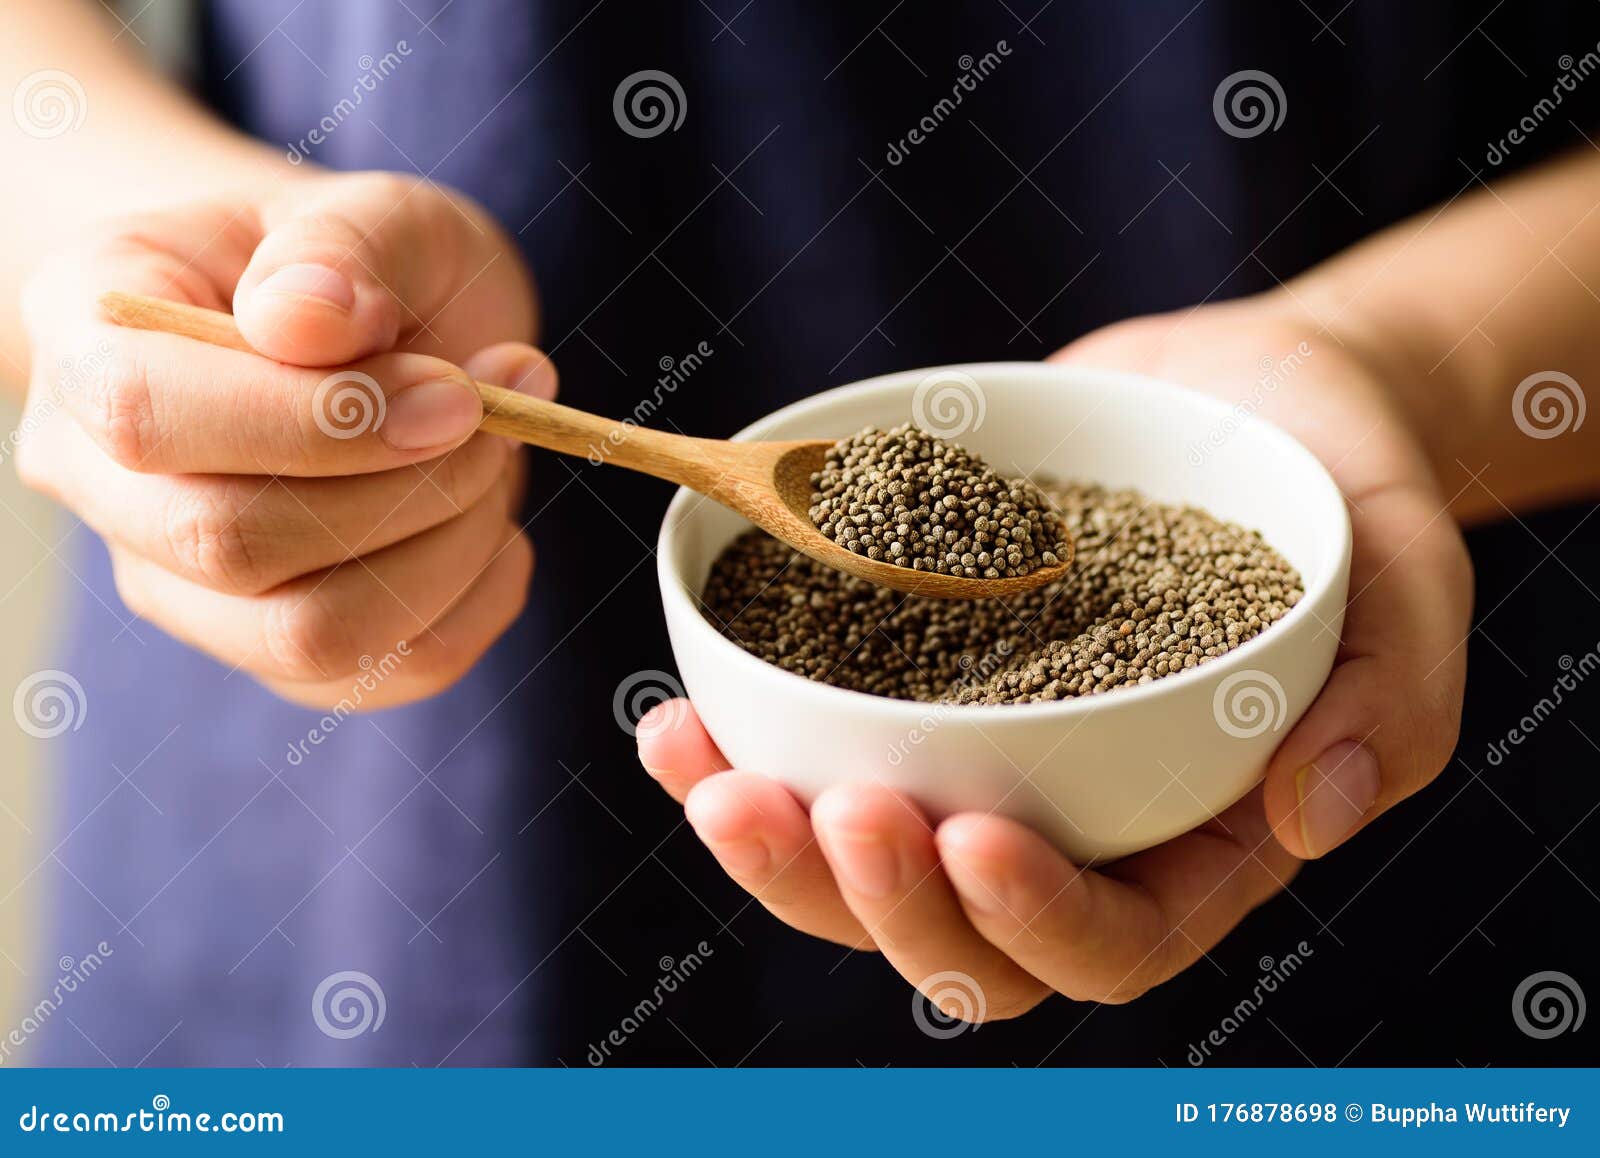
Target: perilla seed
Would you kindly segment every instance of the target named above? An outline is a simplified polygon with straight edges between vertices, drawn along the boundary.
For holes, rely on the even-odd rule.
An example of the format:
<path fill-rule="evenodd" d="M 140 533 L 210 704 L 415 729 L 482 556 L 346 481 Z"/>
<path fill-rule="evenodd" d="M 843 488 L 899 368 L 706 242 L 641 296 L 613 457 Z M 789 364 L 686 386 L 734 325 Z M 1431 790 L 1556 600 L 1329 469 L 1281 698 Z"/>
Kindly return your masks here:
<path fill-rule="evenodd" d="M 874 542 L 887 548 L 888 560 L 896 565 L 966 577 L 1006 578 L 1024 576 L 1041 566 L 1053 566 L 1065 550 L 1065 531 L 1046 494 L 1028 481 L 1003 479 L 977 455 L 906 423 L 887 431 L 869 428 L 832 446 L 822 469 L 812 476 L 811 519 L 825 535 L 852 552 L 878 559 L 861 535 L 842 526 L 844 520 L 878 529 Z M 1006 528 L 1006 553 L 995 556 L 986 550 L 997 527 Z"/>
<path fill-rule="evenodd" d="M 814 680 L 878 695 L 929 702 L 1008 704 L 1102 694 L 1195 668 L 1242 645 L 1281 619 L 1302 596 L 1300 575 L 1258 535 L 1193 508 L 1150 503 L 1138 492 L 1078 484 L 1040 487 L 1037 511 L 1015 519 L 1015 551 L 991 554 L 988 570 L 1016 574 L 1013 552 L 1027 569 L 1047 563 L 1023 529 L 1029 518 L 1056 517 L 1077 546 L 1075 561 L 1065 579 L 1004 600 L 950 601 L 910 597 L 827 568 L 754 529 L 735 540 L 714 563 L 702 597 L 705 616 L 727 637 L 752 655 Z M 972 524 L 955 515 L 955 543 L 938 534 L 920 541 L 899 531 L 927 516 L 896 512 L 866 546 L 894 562 L 932 573 L 967 574 Z M 914 494 L 929 507 L 953 498 L 962 512 L 961 490 L 984 491 L 982 478 L 889 479 L 880 488 L 892 504 L 888 483 L 905 482 L 902 500 Z M 985 516 L 1003 522 L 1023 483 L 990 493 L 993 511 Z M 964 453 L 945 444 L 938 454 L 920 444 L 911 464 L 938 459 L 947 467 Z M 858 480 L 869 476 L 857 446 L 845 470 Z M 874 438 L 906 437 L 909 427 Z M 917 431 L 912 441 L 938 442 Z"/>

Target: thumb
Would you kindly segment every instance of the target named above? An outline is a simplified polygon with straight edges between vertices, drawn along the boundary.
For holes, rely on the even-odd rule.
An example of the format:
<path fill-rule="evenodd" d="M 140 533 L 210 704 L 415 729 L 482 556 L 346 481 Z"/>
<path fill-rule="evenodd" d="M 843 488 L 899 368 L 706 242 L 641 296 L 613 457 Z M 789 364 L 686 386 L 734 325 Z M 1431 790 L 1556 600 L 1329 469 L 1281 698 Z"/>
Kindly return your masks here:
<path fill-rule="evenodd" d="M 1450 759 L 1457 741 L 1466 668 L 1465 643 L 1472 609 L 1472 569 L 1458 529 L 1431 493 L 1397 485 L 1361 497 L 1355 517 L 1350 595 L 1339 659 L 1321 693 L 1275 754 L 1268 771 L 1264 795 L 1267 817 L 1281 845 L 1302 858 L 1318 857 L 1337 847 L 1371 820 L 1432 781 Z"/>
<path fill-rule="evenodd" d="M 233 307 L 239 329 L 258 352 L 279 361 L 308 366 L 338 365 L 392 348 L 404 331 L 424 329 L 453 291 L 451 279 L 439 273 L 458 268 L 460 210 L 433 189 L 397 175 L 377 173 L 335 177 L 312 185 L 264 211 L 263 235 L 236 287 Z"/>

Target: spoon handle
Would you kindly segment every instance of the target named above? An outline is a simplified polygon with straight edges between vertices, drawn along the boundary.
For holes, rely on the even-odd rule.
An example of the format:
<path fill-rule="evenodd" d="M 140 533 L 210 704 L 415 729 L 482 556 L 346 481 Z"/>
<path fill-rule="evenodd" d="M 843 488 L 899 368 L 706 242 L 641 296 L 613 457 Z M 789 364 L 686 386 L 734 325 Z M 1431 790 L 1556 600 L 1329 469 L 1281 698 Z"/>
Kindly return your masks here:
<path fill-rule="evenodd" d="M 611 463 L 706 492 L 727 469 L 728 444 L 644 429 L 629 421 L 617 421 L 481 382 L 474 382 L 485 410 L 480 429 L 550 450 L 587 459 L 595 465 Z M 108 291 L 98 299 L 111 320 L 120 326 L 171 334 L 247 353 L 256 353 L 228 313 L 140 295 Z"/>

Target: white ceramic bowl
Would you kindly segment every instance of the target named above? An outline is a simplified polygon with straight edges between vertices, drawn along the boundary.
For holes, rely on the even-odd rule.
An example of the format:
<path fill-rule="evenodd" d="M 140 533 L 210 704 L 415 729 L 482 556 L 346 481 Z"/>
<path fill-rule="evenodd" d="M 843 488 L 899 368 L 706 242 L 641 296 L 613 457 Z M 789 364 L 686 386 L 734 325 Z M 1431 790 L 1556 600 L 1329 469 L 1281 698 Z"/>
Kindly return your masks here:
<path fill-rule="evenodd" d="M 1280 430 L 1201 394 L 1135 375 L 1029 363 L 996 363 L 903 372 L 824 392 L 778 411 L 741 432 L 740 439 L 840 437 L 870 424 L 886 427 L 912 419 L 981 453 L 1002 473 L 1036 474 L 1136 488 L 1158 500 L 1189 503 L 1258 531 L 1300 571 L 1307 594 L 1285 618 L 1245 645 L 1200 667 L 1141 686 L 1059 703 L 955 707 L 894 700 L 826 686 L 762 662 L 720 635 L 701 615 L 695 600 L 718 553 L 749 525 L 737 515 L 686 490 L 668 508 L 658 543 L 658 575 L 679 674 L 709 733 L 734 766 L 773 777 L 808 802 L 833 783 L 873 780 L 906 791 L 937 818 L 965 810 L 996 811 L 1038 828 L 1078 861 L 1116 857 L 1163 842 L 1230 806 L 1258 782 L 1272 752 L 1314 698 L 1332 667 L 1347 594 L 1351 536 L 1344 502 L 1328 474 L 1309 452 Z"/>

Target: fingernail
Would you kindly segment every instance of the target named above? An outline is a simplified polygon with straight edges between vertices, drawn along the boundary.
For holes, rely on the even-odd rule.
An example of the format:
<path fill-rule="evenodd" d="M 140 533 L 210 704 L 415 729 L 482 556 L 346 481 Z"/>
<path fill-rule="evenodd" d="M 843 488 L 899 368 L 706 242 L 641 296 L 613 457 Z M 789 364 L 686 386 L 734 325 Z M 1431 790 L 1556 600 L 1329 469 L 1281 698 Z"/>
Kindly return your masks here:
<path fill-rule="evenodd" d="M 476 391 L 461 380 L 436 380 L 405 388 L 388 402 L 386 415 L 377 427 L 386 444 L 398 450 L 409 451 L 457 442 L 474 432 L 481 418 L 482 408 Z"/>
<path fill-rule="evenodd" d="M 771 855 L 765 844 L 758 840 L 749 839 L 710 843 L 712 853 L 728 871 L 738 874 L 757 874 L 765 871 L 771 864 Z"/>
<path fill-rule="evenodd" d="M 1376 758 L 1370 749 L 1354 741 L 1347 741 L 1332 746 L 1313 762 L 1299 771 L 1296 780 L 1302 838 L 1311 856 L 1320 856 L 1340 843 L 1357 825 L 1375 802 L 1380 788 L 1380 771 Z"/>
<path fill-rule="evenodd" d="M 355 290 L 349 278 L 327 266 L 300 262 L 280 268 L 263 281 L 258 288 L 258 292 L 276 293 L 316 299 L 343 311 L 348 311 L 354 306 Z"/>
<path fill-rule="evenodd" d="M 900 877 L 899 859 L 895 849 L 885 840 L 875 835 L 835 829 L 828 831 L 824 838 L 837 872 L 842 876 L 847 887 L 867 898 L 882 899 L 892 894 L 898 886 Z"/>
<path fill-rule="evenodd" d="M 1003 892 L 1004 887 L 995 872 L 986 877 L 978 875 L 958 854 L 944 857 L 943 863 L 947 876 L 966 905 L 983 915 L 996 916 L 1009 911 Z"/>

